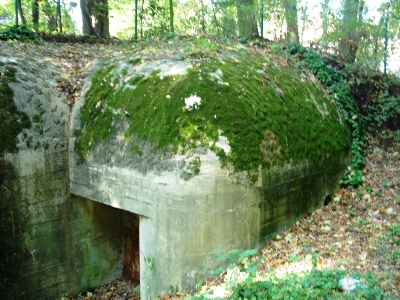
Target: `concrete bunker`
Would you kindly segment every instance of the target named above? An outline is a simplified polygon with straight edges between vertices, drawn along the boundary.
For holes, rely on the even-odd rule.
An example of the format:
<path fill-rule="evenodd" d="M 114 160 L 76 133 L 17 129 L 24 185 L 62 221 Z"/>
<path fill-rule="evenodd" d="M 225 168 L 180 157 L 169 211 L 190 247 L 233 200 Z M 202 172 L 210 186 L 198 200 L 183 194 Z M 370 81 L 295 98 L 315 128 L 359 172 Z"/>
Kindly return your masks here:
<path fill-rule="evenodd" d="M 349 130 L 343 123 L 335 105 L 312 75 L 300 70 L 290 69 L 249 49 L 241 46 L 216 53 L 214 58 L 188 58 L 184 60 L 165 57 L 157 53 L 139 52 L 127 58 L 98 63 L 80 101 L 74 106 L 70 146 L 70 186 L 72 194 L 94 200 L 119 209 L 140 215 L 140 277 L 142 298 L 160 295 L 171 287 L 181 290 L 193 288 L 197 278 L 205 276 L 204 267 L 217 268 L 205 259 L 209 252 L 220 246 L 225 250 L 257 248 L 279 231 L 292 224 L 302 216 L 321 205 L 326 197 L 333 194 L 347 162 L 349 146 Z"/>
<path fill-rule="evenodd" d="M 0 67 L 3 76 L 0 109 L 11 123 L 1 120 L 4 129 L 19 129 L 10 133 L 6 149 L 0 148 L 0 186 L 2 234 L 9 237 L 0 244 L 10 250 L 1 253 L 3 266 L 0 284 L 5 298 L 49 299 L 101 285 L 125 275 L 136 277 L 140 273 L 141 295 L 143 299 L 162 294 L 172 286 L 180 290 L 193 288 L 197 279 L 209 275 L 202 270 L 205 266 L 212 270 L 218 267 L 205 259 L 209 252 L 218 247 L 228 250 L 255 248 L 311 210 L 321 205 L 325 197 L 332 194 L 346 165 L 349 147 L 349 133 L 334 104 L 311 74 L 287 66 L 272 54 L 264 55 L 240 45 L 218 45 L 210 42 L 206 45 L 213 59 L 186 50 L 188 45 L 182 45 L 173 51 L 147 48 L 126 51 L 125 56 L 96 62 L 81 98 L 74 106 L 71 123 L 65 94 L 55 88 L 61 70 L 46 59 L 31 60 L 2 59 Z"/>

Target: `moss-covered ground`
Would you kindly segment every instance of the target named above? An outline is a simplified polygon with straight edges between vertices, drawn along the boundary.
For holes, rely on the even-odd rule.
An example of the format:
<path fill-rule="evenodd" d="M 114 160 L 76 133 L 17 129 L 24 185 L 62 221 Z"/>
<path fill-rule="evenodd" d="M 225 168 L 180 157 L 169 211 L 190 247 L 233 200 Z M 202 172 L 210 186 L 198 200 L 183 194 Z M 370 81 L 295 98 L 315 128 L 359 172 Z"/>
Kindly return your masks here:
<path fill-rule="evenodd" d="M 97 143 L 115 133 L 116 123 L 123 121 L 129 122 L 129 127 L 125 133 L 127 143 L 132 135 L 152 142 L 155 148 L 167 150 L 172 148 L 174 152 L 182 151 L 199 146 L 208 146 L 218 154 L 222 162 L 231 162 L 237 171 L 253 171 L 258 169 L 260 165 L 265 167 L 287 161 L 318 160 L 328 159 L 330 154 L 345 151 L 349 146 L 349 132 L 347 127 L 341 124 L 335 105 L 327 97 L 321 87 L 310 79 L 308 75 L 292 66 L 286 66 L 271 54 L 267 56 L 243 47 L 235 48 L 214 44 L 216 51 L 211 57 L 186 59 L 192 64 L 185 75 L 159 76 L 159 71 L 155 70 L 149 76 L 132 72 L 136 66 L 147 63 L 141 57 L 141 52 L 129 53 L 136 59 L 128 59 L 125 63 L 109 61 L 94 74 L 91 86 L 85 95 L 85 102 L 81 109 L 81 130 L 75 132 L 77 138 L 76 148 L 85 155 Z M 228 154 L 216 146 L 219 134 L 227 137 L 231 150 Z M 185 99 L 195 95 L 201 99 L 200 104 L 185 110 Z M 139 155 L 141 150 L 137 148 Z"/>

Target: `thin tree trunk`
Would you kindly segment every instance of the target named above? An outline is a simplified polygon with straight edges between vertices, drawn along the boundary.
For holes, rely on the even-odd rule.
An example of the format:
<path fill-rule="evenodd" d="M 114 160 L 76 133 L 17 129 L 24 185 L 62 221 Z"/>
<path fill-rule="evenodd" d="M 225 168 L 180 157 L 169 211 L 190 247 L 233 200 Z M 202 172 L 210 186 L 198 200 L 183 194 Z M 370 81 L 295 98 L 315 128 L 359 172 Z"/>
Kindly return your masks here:
<path fill-rule="evenodd" d="M 378 28 L 373 36 L 374 38 L 374 42 L 373 57 L 374 63 L 373 68 L 376 69 L 377 69 L 379 65 L 378 56 L 379 45 L 378 40 L 379 42 L 379 37 L 381 29 L 381 26 L 384 21 L 383 17 L 381 17 L 378 27 Z"/>
<path fill-rule="evenodd" d="M 262 0 L 260 0 L 260 37 L 263 38 L 264 32 L 264 1 Z"/>
<path fill-rule="evenodd" d="M 257 29 L 257 25 L 255 17 L 255 8 L 253 0 L 236 0 L 236 3 L 238 19 L 239 37 L 243 37 L 248 38 L 252 36 L 257 36 L 258 34 Z"/>
<path fill-rule="evenodd" d="M 220 35 L 220 25 L 216 16 L 215 5 L 215 4 L 214 0 L 211 0 L 212 7 L 214 20 L 217 30 L 218 35 Z"/>
<path fill-rule="evenodd" d="M 95 31 L 99 37 L 108 38 L 110 37 L 109 30 L 109 15 L 108 4 L 108 0 L 97 0 L 94 4 L 94 8 L 92 12 L 95 18 L 95 25 L 94 27 Z"/>
<path fill-rule="evenodd" d="M 56 13 L 56 20 L 59 33 L 62 33 L 62 25 L 61 8 L 61 0 L 57 0 Z"/>
<path fill-rule="evenodd" d="M 140 34 L 142 40 L 143 38 L 143 26 L 144 10 L 144 0 L 142 0 L 141 10 L 140 17 L 140 25 L 141 23 Z"/>
<path fill-rule="evenodd" d="M 33 29 L 37 31 L 39 30 L 39 0 L 33 0 L 32 3 L 32 19 Z"/>
<path fill-rule="evenodd" d="M 298 15 L 297 4 L 297 0 L 284 0 L 285 16 L 287 27 L 287 42 L 292 43 L 294 42 L 299 44 L 298 18 L 297 20 Z"/>
<path fill-rule="evenodd" d="M 137 41 L 138 37 L 138 9 L 137 5 L 138 7 L 138 0 L 135 0 L 135 11 L 134 15 L 135 13 L 134 20 L 135 25 L 134 34 L 134 41 Z"/>
<path fill-rule="evenodd" d="M 173 0 L 169 0 L 169 4 L 170 20 L 170 33 L 173 34 L 174 34 L 174 15 L 173 4 Z"/>
<path fill-rule="evenodd" d="M 21 21 L 22 24 L 25 25 L 26 25 L 26 21 L 22 8 L 22 0 L 18 0 L 18 10 Z"/>
<path fill-rule="evenodd" d="M 201 10 L 201 23 L 202 33 L 204 34 L 206 33 L 205 18 L 205 8 L 203 0 L 200 0 Z"/>

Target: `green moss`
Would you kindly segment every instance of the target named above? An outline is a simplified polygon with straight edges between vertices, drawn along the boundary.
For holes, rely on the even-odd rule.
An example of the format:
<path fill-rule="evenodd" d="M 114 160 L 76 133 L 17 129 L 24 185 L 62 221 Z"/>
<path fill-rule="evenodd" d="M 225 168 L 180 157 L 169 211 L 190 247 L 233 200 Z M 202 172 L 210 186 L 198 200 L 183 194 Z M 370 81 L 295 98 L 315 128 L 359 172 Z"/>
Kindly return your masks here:
<path fill-rule="evenodd" d="M 120 74 L 116 74 L 117 66 L 109 65 L 96 73 L 81 112 L 83 130 L 78 140 L 77 147 L 85 155 L 93 146 L 115 132 L 114 124 L 123 120 L 129 121 L 130 126 L 125 133 L 127 139 L 133 136 L 149 141 L 157 148 L 166 150 L 172 145 L 175 152 L 180 148 L 184 151 L 201 145 L 208 146 L 217 153 L 223 163 L 230 162 L 237 171 L 256 171 L 260 165 L 266 167 L 288 161 L 299 161 L 307 159 L 318 160 L 326 160 L 331 152 L 341 152 L 349 148 L 349 136 L 348 129 L 339 123 L 336 108 L 326 97 L 322 89 L 309 80 L 303 79 L 300 71 L 292 67 L 288 69 L 247 50 L 233 52 L 237 59 L 211 59 L 202 61 L 184 75 L 167 76 L 160 80 L 157 71 L 147 77 L 139 76 L 129 79 L 126 83 L 136 88 L 124 88 L 124 79 Z M 223 136 L 227 136 L 232 151 L 227 154 L 215 145 L 221 130 Z M 202 98 L 198 108 L 185 109 L 185 99 L 195 95 Z M 271 146 L 271 132 L 273 136 L 273 146 Z"/>
<path fill-rule="evenodd" d="M 32 121 L 36 123 L 39 123 L 41 120 L 41 118 L 39 114 L 36 114 L 32 117 Z"/>
<path fill-rule="evenodd" d="M 128 60 L 129 63 L 133 65 L 136 65 L 141 62 L 141 58 L 136 58 Z"/>
<path fill-rule="evenodd" d="M 0 157 L 5 152 L 13 152 L 17 150 L 17 136 L 24 128 L 28 128 L 31 126 L 31 122 L 26 114 L 18 111 L 13 101 L 13 92 L 9 85 L 10 82 L 15 82 L 16 80 L 15 75 L 17 71 L 16 67 L 9 65 L 5 65 L 3 74 L 0 78 L 0 149 Z"/>

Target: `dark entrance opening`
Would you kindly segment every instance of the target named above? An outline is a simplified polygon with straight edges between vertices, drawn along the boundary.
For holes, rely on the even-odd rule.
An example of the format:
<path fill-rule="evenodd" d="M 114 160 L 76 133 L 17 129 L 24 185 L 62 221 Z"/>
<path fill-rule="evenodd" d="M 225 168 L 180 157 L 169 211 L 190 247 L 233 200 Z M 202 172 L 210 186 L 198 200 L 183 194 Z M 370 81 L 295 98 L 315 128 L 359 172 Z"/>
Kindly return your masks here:
<path fill-rule="evenodd" d="M 140 283 L 140 261 L 139 238 L 139 215 L 134 214 L 129 212 L 123 211 L 122 215 L 123 245 L 123 268 L 122 275 L 124 279 L 130 280 L 135 283 Z"/>

